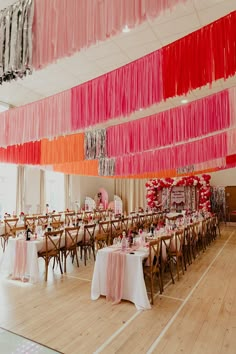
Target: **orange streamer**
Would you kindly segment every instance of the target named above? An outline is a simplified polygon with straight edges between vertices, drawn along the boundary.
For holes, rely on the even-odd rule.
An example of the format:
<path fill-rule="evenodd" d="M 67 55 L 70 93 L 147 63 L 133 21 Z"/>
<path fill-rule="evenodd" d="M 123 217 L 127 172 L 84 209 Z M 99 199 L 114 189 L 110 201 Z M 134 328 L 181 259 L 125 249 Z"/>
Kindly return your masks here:
<path fill-rule="evenodd" d="M 79 161 L 71 163 L 59 164 L 57 164 L 53 166 L 53 170 L 57 172 L 61 172 L 67 174 L 85 175 L 92 176 L 98 176 L 98 160 L 86 160 L 82 161 Z"/>
<path fill-rule="evenodd" d="M 47 139 L 42 139 L 41 150 L 41 165 L 54 164 L 63 164 L 68 162 L 72 162 L 84 160 L 84 133 L 80 133 L 78 134 L 69 135 L 65 136 L 61 136 L 51 141 Z"/>

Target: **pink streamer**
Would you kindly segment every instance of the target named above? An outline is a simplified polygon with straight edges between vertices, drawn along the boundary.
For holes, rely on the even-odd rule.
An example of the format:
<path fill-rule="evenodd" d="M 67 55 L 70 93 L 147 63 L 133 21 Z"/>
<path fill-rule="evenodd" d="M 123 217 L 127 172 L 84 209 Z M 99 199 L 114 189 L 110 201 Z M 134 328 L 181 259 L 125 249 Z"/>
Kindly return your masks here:
<path fill-rule="evenodd" d="M 25 142 L 41 140 L 39 139 L 53 137 L 71 132 L 71 118 L 70 114 L 71 110 L 71 89 L 45 99 L 1 113 L 0 118 L 1 122 L 0 139 L 0 146 L 4 147 L 10 145 L 21 144 Z"/>
<path fill-rule="evenodd" d="M 208 97 L 203 98 L 183 106 L 166 111 L 138 120 L 110 127 L 107 130 L 107 153 L 109 157 L 121 156 L 126 154 L 135 153 L 158 148 L 159 147 L 174 144 L 194 138 L 203 136 L 229 127 L 230 123 L 229 96 L 228 91 L 226 90 Z"/>
<path fill-rule="evenodd" d="M 78 86 L 72 89 L 72 124 L 73 130 L 76 130 L 104 122 L 111 118 L 128 115 L 140 108 L 146 108 L 162 100 L 161 62 L 162 58 L 162 51 L 159 50 L 109 73 Z"/>
<path fill-rule="evenodd" d="M 232 155 L 236 153 L 236 129 L 232 129 L 227 132 L 227 155 Z"/>
<path fill-rule="evenodd" d="M 142 23 L 147 19 L 152 19 L 158 16 L 161 12 L 173 7 L 181 3 L 185 3 L 187 0 L 164 0 L 160 1 L 140 0 L 49 0 L 35 0 L 35 15 L 33 29 L 34 36 L 33 59 L 33 65 L 35 69 L 39 69 L 61 58 L 72 55 L 83 48 L 87 48 L 98 41 L 103 41 L 112 36 L 121 32 L 125 25 L 133 27 Z"/>
<path fill-rule="evenodd" d="M 175 146 L 169 148 L 153 150 L 135 154 L 136 155 L 128 155 L 116 158 L 116 167 L 115 174 L 118 176 L 136 175 L 148 172 L 159 172 L 193 164 L 197 164 L 206 161 L 215 159 L 226 156 L 227 152 L 227 133 L 221 133 L 220 134 Z"/>

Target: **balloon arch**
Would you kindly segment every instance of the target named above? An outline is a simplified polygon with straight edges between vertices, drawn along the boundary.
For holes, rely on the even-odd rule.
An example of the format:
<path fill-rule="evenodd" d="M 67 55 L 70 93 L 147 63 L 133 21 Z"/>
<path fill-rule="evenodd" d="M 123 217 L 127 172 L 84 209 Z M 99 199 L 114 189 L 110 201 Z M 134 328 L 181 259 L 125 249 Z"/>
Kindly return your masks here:
<path fill-rule="evenodd" d="M 151 179 L 145 184 L 147 191 L 146 200 L 147 198 L 147 204 L 151 209 L 158 208 L 162 208 L 164 203 L 163 198 L 160 203 L 160 195 L 166 187 L 167 192 L 166 197 L 167 199 L 174 186 L 195 187 L 198 192 L 197 208 L 206 211 L 210 211 L 211 207 L 210 200 L 211 191 L 210 193 L 210 182 L 211 176 L 204 174 L 201 176 L 190 176 L 178 178 L 173 178 Z"/>

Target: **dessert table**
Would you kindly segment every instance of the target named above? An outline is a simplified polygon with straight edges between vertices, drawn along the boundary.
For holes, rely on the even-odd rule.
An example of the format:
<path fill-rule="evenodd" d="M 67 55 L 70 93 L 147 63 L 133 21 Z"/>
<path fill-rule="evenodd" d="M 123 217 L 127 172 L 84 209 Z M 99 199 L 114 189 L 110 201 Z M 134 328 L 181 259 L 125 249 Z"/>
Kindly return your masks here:
<path fill-rule="evenodd" d="M 151 308 L 147 293 L 143 272 L 143 260 L 148 257 L 148 248 L 144 247 L 136 250 L 129 250 L 125 251 L 125 260 L 124 273 L 121 298 L 133 302 L 138 310 L 149 309 Z M 92 280 L 91 293 L 91 299 L 96 300 L 102 295 L 106 296 L 108 292 L 107 283 L 108 259 L 109 253 L 114 252 L 121 252 L 121 248 L 117 246 L 110 246 L 112 247 L 107 247 L 100 250 L 97 253 L 93 276 Z"/>

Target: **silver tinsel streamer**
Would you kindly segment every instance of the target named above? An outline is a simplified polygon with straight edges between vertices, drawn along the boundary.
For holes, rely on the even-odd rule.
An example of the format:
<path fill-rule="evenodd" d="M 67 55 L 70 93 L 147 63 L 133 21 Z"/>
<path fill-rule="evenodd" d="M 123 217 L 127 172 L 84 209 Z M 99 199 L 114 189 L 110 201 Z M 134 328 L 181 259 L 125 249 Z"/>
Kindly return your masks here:
<path fill-rule="evenodd" d="M 104 129 L 100 129 L 102 130 L 90 131 L 85 133 L 85 159 L 95 159 L 102 158 L 106 156 L 106 130 Z"/>
<path fill-rule="evenodd" d="M 0 11 L 0 85 L 5 81 L 10 81 L 18 77 L 23 78 L 27 73 L 31 73 L 32 67 L 32 26 L 34 11 L 34 5 L 33 0 L 20 0 L 14 4 Z"/>
<path fill-rule="evenodd" d="M 99 169 L 98 174 L 101 176 L 114 176 L 115 174 L 115 159 L 101 158 L 103 159 L 99 159 Z"/>

